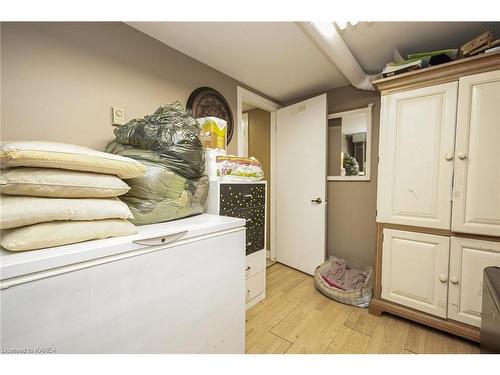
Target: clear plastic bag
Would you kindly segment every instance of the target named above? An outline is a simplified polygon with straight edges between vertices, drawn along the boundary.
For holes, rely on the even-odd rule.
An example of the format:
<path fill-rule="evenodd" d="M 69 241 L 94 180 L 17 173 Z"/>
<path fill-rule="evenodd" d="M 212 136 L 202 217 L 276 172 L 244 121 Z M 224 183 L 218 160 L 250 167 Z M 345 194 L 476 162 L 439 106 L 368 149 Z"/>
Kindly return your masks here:
<path fill-rule="evenodd" d="M 106 148 L 107 152 L 129 157 L 142 162 L 146 168 L 146 174 L 140 177 L 124 180 L 131 188 L 126 194 L 118 197 L 127 204 L 134 216 L 130 221 L 137 225 L 149 224 L 168 221 L 203 213 L 203 209 L 208 193 L 208 177 L 204 176 L 194 179 L 185 177 L 170 169 L 170 162 L 164 160 L 153 151 L 137 149 L 131 146 L 122 145 L 113 140 Z"/>
<path fill-rule="evenodd" d="M 224 180 L 245 181 L 258 181 L 262 179 L 264 175 L 260 162 L 255 158 L 252 157 L 248 158 L 229 155 L 216 156 L 216 161 L 217 177 Z"/>

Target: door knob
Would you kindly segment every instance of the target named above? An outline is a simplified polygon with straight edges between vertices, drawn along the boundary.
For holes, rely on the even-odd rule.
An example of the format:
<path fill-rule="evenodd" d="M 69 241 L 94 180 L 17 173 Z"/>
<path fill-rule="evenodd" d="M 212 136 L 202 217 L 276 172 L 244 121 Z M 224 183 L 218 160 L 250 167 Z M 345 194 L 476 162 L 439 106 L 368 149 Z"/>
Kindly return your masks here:
<path fill-rule="evenodd" d="M 322 199 L 321 198 L 317 198 L 312 200 L 311 201 L 311 202 L 319 204 L 322 203 Z"/>
<path fill-rule="evenodd" d="M 450 280 L 452 282 L 450 283 L 457 284 L 458 282 L 458 277 L 454 276 L 452 276 Z"/>
<path fill-rule="evenodd" d="M 447 281 L 447 276 L 445 274 L 441 274 L 439 277 L 439 280 L 444 283 L 445 282 Z"/>
<path fill-rule="evenodd" d="M 457 157 L 462 160 L 466 159 L 467 155 L 463 152 L 461 152 L 457 154 Z"/>

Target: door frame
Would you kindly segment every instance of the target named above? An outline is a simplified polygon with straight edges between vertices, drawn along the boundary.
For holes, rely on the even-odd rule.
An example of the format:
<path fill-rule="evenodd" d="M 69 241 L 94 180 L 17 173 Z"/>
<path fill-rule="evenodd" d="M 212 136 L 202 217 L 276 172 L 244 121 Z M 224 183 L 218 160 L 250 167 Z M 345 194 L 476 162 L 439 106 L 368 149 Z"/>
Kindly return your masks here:
<path fill-rule="evenodd" d="M 276 172 L 275 168 L 276 162 L 276 121 L 277 119 L 276 112 L 281 106 L 274 102 L 242 87 L 237 86 L 237 114 L 236 118 L 237 128 L 237 152 L 238 156 L 248 156 L 248 132 L 242 120 L 243 108 L 243 102 L 250 104 L 258 108 L 270 112 L 270 175 L 271 180 L 269 185 L 271 190 L 270 195 L 270 230 L 271 230 L 269 251 L 270 249 L 270 259 L 274 261 L 277 257 L 276 240 L 276 177 Z"/>

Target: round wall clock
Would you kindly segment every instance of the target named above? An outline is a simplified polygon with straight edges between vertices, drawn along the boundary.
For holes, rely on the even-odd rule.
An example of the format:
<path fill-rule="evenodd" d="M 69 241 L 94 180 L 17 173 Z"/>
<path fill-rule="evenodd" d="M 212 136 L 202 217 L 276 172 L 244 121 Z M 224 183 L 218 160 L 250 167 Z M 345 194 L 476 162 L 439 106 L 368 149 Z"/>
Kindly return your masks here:
<path fill-rule="evenodd" d="M 217 91 L 208 87 L 200 87 L 192 92 L 188 99 L 186 107 L 187 112 L 195 118 L 198 118 L 212 116 L 226 120 L 227 124 L 227 144 L 229 144 L 233 135 L 234 127 L 231 109 L 225 98 Z"/>

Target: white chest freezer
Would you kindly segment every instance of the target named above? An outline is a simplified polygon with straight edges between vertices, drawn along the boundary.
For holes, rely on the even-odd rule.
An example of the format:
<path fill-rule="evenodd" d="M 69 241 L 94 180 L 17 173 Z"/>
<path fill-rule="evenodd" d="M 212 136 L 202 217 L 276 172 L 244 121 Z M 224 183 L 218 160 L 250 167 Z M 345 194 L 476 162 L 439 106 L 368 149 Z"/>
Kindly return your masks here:
<path fill-rule="evenodd" d="M 93 241 L 27 252 L 16 253 L 0 250 L 0 344 L 3 352 L 110 353 L 244 353 L 245 317 L 245 220 L 206 214 L 194 217 L 165 223 L 141 226 L 137 235 Z"/>

